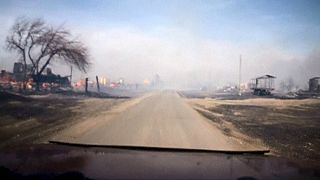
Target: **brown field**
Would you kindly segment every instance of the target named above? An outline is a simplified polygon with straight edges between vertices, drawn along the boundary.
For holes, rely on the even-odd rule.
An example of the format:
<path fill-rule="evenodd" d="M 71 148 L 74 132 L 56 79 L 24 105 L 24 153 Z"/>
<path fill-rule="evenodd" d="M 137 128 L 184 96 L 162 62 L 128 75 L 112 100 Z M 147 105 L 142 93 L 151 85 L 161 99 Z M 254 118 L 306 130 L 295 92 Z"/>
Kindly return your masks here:
<path fill-rule="evenodd" d="M 320 99 L 286 100 L 267 98 L 260 98 L 236 100 L 226 100 L 207 98 L 184 98 L 189 103 L 201 114 L 211 120 L 213 125 L 217 127 L 224 133 L 229 136 L 234 137 L 244 144 L 254 144 L 268 147 L 274 155 L 285 157 L 305 165 L 319 168 L 320 156 Z M 82 133 L 88 129 L 94 128 L 114 114 L 119 114 L 123 109 L 134 105 L 140 102 L 141 98 L 134 99 L 129 101 L 125 99 L 114 99 L 79 97 L 53 94 L 49 95 L 33 96 L 21 96 L 0 92 L 0 148 L 36 143 L 46 143 L 50 139 L 58 134 L 65 133 L 69 131 Z"/>
<path fill-rule="evenodd" d="M 298 100 L 294 99 L 286 100 L 266 98 L 261 98 L 238 100 L 222 100 L 206 98 L 203 99 L 195 98 L 186 99 L 196 110 L 209 119 L 217 126 L 229 135 L 237 137 L 237 135 L 242 133 L 247 135 L 248 137 L 239 136 L 239 138 L 245 141 L 255 141 L 255 143 L 262 144 L 270 148 L 271 152 L 276 155 L 288 158 L 291 160 L 307 165 L 319 167 L 320 157 L 320 99 L 308 99 Z"/>
<path fill-rule="evenodd" d="M 71 127 L 74 125 L 96 116 L 99 112 L 106 111 L 117 104 L 126 101 L 125 99 L 118 99 L 110 98 L 106 99 L 71 96 L 59 95 L 55 94 L 36 96 L 23 96 L 0 92 L 0 148 L 6 147 L 17 146 L 24 144 L 39 143 L 47 143 L 49 139 L 59 133 L 63 130 Z"/>

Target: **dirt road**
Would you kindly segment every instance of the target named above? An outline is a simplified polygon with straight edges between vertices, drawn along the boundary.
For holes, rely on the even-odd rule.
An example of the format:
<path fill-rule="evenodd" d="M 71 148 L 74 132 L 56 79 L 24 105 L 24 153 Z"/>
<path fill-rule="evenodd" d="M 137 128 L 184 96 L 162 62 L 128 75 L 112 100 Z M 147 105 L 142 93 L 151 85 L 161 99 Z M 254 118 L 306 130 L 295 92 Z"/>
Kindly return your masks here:
<path fill-rule="evenodd" d="M 153 93 L 139 99 L 135 99 L 123 104 L 115 109 L 108 112 L 101 112 L 99 116 L 93 117 L 77 127 L 76 126 L 66 131 L 59 136 L 55 137 L 53 140 L 76 143 L 107 145 L 149 146 L 158 147 L 189 148 L 196 149 L 223 150 L 257 150 L 262 148 L 248 144 L 244 144 L 238 140 L 227 136 L 219 129 L 212 125 L 210 121 L 202 116 L 189 105 L 174 91 L 163 91 Z"/>

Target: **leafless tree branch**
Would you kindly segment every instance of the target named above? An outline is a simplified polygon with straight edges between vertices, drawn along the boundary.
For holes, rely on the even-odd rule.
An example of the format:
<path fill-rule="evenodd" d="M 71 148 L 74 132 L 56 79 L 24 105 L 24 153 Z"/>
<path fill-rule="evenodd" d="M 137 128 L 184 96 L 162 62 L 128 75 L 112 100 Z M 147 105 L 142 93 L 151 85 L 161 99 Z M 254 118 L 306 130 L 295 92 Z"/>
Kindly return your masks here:
<path fill-rule="evenodd" d="M 80 71 L 86 72 L 90 65 L 88 55 L 88 51 L 84 44 L 79 41 L 72 39 L 72 34 L 61 26 L 57 28 L 50 26 L 41 19 L 28 19 L 23 17 L 17 19 L 10 32 L 6 39 L 6 46 L 8 50 L 12 51 L 16 51 L 20 56 L 26 67 L 28 61 L 30 61 L 33 67 L 33 72 L 35 76 L 40 76 L 48 65 L 53 61 L 62 61 L 66 63 L 71 65 L 75 65 Z"/>

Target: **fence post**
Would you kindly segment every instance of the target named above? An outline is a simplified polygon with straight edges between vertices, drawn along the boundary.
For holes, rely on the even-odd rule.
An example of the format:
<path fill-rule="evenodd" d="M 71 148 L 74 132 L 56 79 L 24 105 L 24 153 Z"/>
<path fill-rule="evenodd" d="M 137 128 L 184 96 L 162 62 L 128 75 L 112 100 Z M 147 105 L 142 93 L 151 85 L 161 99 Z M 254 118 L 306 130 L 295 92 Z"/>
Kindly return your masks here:
<path fill-rule="evenodd" d="M 97 89 L 100 94 L 100 87 L 99 83 L 98 76 L 96 76 L 96 79 Z"/>
<path fill-rule="evenodd" d="M 85 93 L 88 93 L 88 78 L 85 78 Z"/>

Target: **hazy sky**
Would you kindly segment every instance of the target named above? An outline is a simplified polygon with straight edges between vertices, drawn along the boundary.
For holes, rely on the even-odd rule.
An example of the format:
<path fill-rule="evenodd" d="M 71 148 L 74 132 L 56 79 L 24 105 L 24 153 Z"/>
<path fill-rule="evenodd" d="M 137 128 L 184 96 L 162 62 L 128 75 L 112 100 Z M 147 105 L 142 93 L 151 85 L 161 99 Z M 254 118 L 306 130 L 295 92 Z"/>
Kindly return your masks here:
<path fill-rule="evenodd" d="M 93 64 L 88 75 L 92 78 L 96 75 L 109 77 L 114 80 L 123 77 L 127 82 L 136 83 L 142 82 L 146 78 L 151 79 L 156 73 L 169 85 L 179 87 L 185 86 L 194 87 L 205 85 L 222 85 L 226 83 L 236 83 L 238 76 L 239 55 L 242 54 L 243 60 L 243 77 L 244 81 L 263 74 L 271 74 L 278 77 L 277 82 L 290 76 L 295 77 L 297 82 L 303 87 L 311 76 L 320 76 L 320 0 L 290 0 L 286 1 L 276 0 L 219 0 L 203 1 L 199 0 L 189 1 L 160 0 L 156 1 L 149 0 L 141 1 L 127 0 L 101 1 L 85 1 L 75 0 L 61 1 L 57 0 L 9 1 L 0 0 L 0 46 L 3 47 L 5 38 L 16 17 L 21 16 L 32 17 L 40 17 L 52 24 L 57 25 L 63 24 L 84 42 L 90 50 L 90 57 Z M 0 62 L 1 68 L 11 68 L 12 60 L 17 57 L 1 48 L 0 53 Z M 67 73 L 65 68 L 58 64 L 53 66 L 53 72 Z M 79 78 L 87 75 L 78 75 Z"/>

